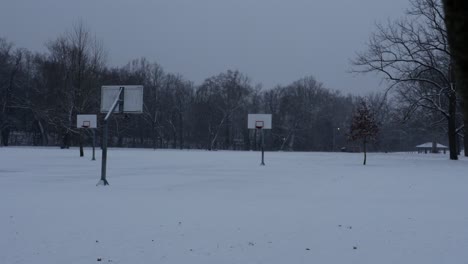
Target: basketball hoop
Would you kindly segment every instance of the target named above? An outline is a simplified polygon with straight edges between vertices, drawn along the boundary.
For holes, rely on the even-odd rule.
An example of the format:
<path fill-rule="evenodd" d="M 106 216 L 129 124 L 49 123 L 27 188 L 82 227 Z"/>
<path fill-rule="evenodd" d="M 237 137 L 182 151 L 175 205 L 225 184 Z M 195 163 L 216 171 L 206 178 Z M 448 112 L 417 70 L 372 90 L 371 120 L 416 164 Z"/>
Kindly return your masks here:
<path fill-rule="evenodd" d="M 248 114 L 247 123 L 247 128 L 250 129 L 256 129 L 255 132 L 255 143 L 257 140 L 257 134 L 261 134 L 261 150 L 262 156 L 260 165 L 263 166 L 265 165 L 264 158 L 264 147 L 265 135 L 264 137 L 265 130 L 271 130 L 272 128 L 272 115 L 270 114 Z"/>
<path fill-rule="evenodd" d="M 255 125 L 256 129 L 262 129 L 264 126 L 264 121 L 255 121 Z"/>
<path fill-rule="evenodd" d="M 89 128 L 91 124 L 91 121 L 83 121 L 82 126 L 82 128 Z"/>

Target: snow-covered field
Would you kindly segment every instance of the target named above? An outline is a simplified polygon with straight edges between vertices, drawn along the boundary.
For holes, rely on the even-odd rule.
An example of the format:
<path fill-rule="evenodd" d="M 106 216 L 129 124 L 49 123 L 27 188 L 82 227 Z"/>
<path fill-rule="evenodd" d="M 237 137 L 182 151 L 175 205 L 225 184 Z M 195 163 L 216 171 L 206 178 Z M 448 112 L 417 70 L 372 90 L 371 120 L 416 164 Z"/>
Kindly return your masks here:
<path fill-rule="evenodd" d="M 369 154 L 367 166 L 361 166 L 362 154 L 338 153 L 266 153 L 266 167 L 259 166 L 260 154 L 256 152 L 139 150 L 135 149 L 109 149 L 108 178 L 111 185 L 95 187 L 100 175 L 100 151 L 96 152 L 98 161 L 90 161 L 90 150 L 86 149 L 86 157 L 79 158 L 77 149 L 63 150 L 52 148 L 9 148 L 0 148 L 0 263 L 177 263 L 266 263 L 367 263 L 371 264 L 394 263 L 468 263 L 468 160 L 449 161 L 447 155 L 401 154 Z"/>

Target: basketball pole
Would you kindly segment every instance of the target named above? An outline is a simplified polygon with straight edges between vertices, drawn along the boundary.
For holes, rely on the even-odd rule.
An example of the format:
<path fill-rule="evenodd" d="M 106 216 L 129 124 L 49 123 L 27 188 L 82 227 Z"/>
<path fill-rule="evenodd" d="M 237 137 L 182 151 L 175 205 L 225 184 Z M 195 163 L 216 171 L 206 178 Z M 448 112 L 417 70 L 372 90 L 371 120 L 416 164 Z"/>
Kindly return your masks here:
<path fill-rule="evenodd" d="M 93 146 L 92 151 L 92 161 L 96 160 L 95 157 L 95 130 L 96 129 L 92 128 L 93 139 L 93 143 L 92 148 Z"/>
<path fill-rule="evenodd" d="M 264 133 L 263 128 L 259 129 L 261 130 L 261 134 L 262 140 L 261 144 L 262 154 L 261 166 L 265 166 L 264 157 Z"/>
<path fill-rule="evenodd" d="M 119 92 L 109 111 L 104 119 L 104 129 L 103 133 L 102 152 L 102 157 L 101 174 L 101 178 L 97 185 L 109 185 L 108 181 L 106 179 L 107 154 L 108 129 L 108 120 L 117 107 L 117 105 L 121 104 L 122 99 L 121 96 L 124 90 L 124 87 L 120 87 Z"/>
<path fill-rule="evenodd" d="M 258 137 L 258 133 L 260 133 L 261 140 L 260 145 L 261 143 L 261 161 L 260 166 L 265 166 L 264 154 L 265 150 L 265 139 L 264 130 L 267 129 L 271 129 L 272 127 L 272 115 L 270 114 L 248 114 L 247 127 L 249 129 L 255 129 L 255 150 L 258 150 L 258 144 L 259 146 Z"/>

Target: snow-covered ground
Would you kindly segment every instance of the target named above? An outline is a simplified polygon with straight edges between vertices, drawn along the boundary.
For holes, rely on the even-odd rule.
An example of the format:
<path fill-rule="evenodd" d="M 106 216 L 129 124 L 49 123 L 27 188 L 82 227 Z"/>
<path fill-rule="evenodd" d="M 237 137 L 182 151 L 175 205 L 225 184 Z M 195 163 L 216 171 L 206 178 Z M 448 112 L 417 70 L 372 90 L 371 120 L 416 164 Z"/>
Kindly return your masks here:
<path fill-rule="evenodd" d="M 79 158 L 77 149 L 63 150 L 52 148 L 0 148 L 0 263 L 103 263 L 251 263 L 373 263 L 435 263 L 468 263 L 468 160 L 450 161 L 446 155 L 402 154 L 369 154 L 367 166 L 361 166 L 362 154 L 338 153 L 266 153 L 266 167 L 259 166 L 260 154 L 256 152 L 143 150 L 137 149 L 109 149 L 108 178 L 111 185 L 95 187 L 100 175 L 100 150 L 95 161 L 90 161 L 90 150 L 86 149 L 86 157 Z"/>

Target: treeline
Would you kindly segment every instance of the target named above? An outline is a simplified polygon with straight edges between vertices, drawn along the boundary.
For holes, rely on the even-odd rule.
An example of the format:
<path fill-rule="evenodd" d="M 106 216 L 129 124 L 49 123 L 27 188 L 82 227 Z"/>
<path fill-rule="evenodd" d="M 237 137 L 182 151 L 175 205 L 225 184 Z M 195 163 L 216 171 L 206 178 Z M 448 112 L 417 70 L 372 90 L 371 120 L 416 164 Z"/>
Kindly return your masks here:
<path fill-rule="evenodd" d="M 376 114 L 381 128 L 378 141 L 370 148 L 379 151 L 392 151 L 413 150 L 415 145 L 434 140 L 445 143 L 446 133 L 443 126 L 433 125 L 430 119 L 419 117 L 427 116 L 427 112 L 414 110 L 411 118 L 404 117 L 398 105 L 384 94 L 374 94 L 364 98 L 343 94 L 328 89 L 313 77 L 305 77 L 288 85 L 263 88 L 240 71 L 228 70 L 207 78 L 203 83 L 197 85 L 178 74 L 166 73 L 160 64 L 150 62 L 144 58 L 134 60 L 122 67 L 110 67 L 105 64 L 105 49 L 83 25 L 79 24 L 70 31 L 46 44 L 47 52 L 43 54 L 17 48 L 5 39 L 0 37 L 0 128 L 2 145 L 69 146 L 88 146 L 90 138 L 87 131 L 76 127 L 76 114 L 98 114 L 98 123 L 102 123 L 103 114 L 99 114 L 101 96 L 100 89 L 102 85 L 144 85 L 144 114 L 115 115 L 110 122 L 110 146 L 159 148 L 248 150 L 257 148 L 256 132 L 247 130 L 247 113 L 273 113 L 273 129 L 266 133 L 266 149 L 289 151 L 337 151 L 344 147 L 348 150 L 356 150 L 359 146 L 354 145 L 347 140 L 353 110 L 360 100 L 366 100 Z M 99 129 L 97 141 L 101 141 Z"/>

